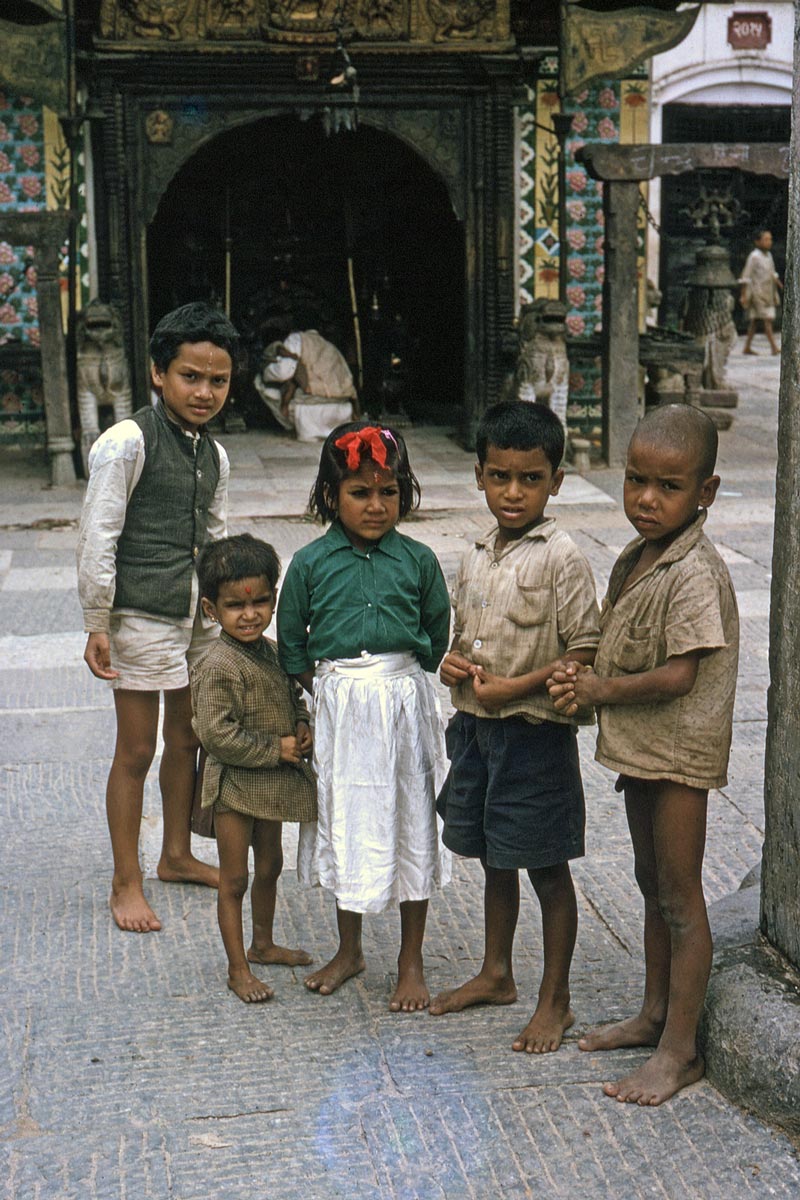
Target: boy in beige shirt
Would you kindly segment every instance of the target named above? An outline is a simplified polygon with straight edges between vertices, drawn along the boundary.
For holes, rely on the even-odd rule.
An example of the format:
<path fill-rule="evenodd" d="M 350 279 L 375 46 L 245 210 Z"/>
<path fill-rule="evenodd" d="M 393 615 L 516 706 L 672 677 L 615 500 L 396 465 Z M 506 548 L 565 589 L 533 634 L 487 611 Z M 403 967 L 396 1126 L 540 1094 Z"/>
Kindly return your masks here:
<path fill-rule="evenodd" d="M 569 974 L 577 927 L 577 905 L 568 861 L 584 854 L 584 803 L 573 715 L 557 713 L 546 691 L 546 681 L 562 656 L 590 664 L 599 636 L 595 584 L 588 564 L 576 544 L 544 514 L 548 499 L 561 488 L 564 430 L 557 416 L 543 405 L 513 401 L 488 408 L 478 429 L 476 479 L 496 523 L 464 557 L 454 591 L 455 631 L 451 649 L 441 665 L 441 680 L 451 687 L 456 713 L 447 732 L 452 769 L 439 803 L 445 845 L 460 855 L 480 858 L 485 874 L 485 951 L 481 972 L 461 986 L 436 997 L 429 1008 L 433 1015 L 461 1010 L 475 1004 L 509 1004 L 518 997 L 512 969 L 512 951 L 519 906 L 519 869 L 526 869 L 542 908 L 544 969 L 535 1013 L 512 1047 L 532 1054 L 557 1050 L 574 1019 L 570 1006 Z"/>
<path fill-rule="evenodd" d="M 703 1075 L 704 1064 L 697 1048 L 697 1030 L 711 965 L 712 948 L 702 884 L 708 789 L 726 785 L 738 659 L 738 615 L 732 584 L 725 564 L 702 530 L 720 482 L 715 472 L 717 432 L 708 415 L 686 404 L 654 408 L 639 424 L 629 446 L 624 487 L 624 510 L 639 536 L 624 549 L 612 571 L 601 615 L 601 639 L 593 669 L 571 663 L 556 671 L 548 685 L 557 710 L 571 715 L 592 704 L 598 708 L 599 729 L 596 759 L 620 774 L 616 788 L 623 790 L 634 851 L 636 878 L 645 900 L 645 995 L 640 1013 L 632 1019 L 593 1031 L 578 1042 L 588 1052 L 643 1044 L 657 1047 L 647 1064 L 618 1082 L 604 1084 L 605 1093 L 621 1101 L 656 1106 Z"/>

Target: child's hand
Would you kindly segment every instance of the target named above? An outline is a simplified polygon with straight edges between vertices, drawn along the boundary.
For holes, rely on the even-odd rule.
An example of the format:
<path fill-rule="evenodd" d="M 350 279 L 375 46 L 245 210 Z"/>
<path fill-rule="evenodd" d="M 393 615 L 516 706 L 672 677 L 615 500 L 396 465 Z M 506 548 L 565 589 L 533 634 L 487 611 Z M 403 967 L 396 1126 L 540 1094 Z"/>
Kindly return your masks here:
<path fill-rule="evenodd" d="M 575 691 L 575 681 L 580 671 L 584 669 L 581 664 L 573 661 L 560 660 L 554 664 L 551 675 L 546 682 L 548 693 L 556 711 L 562 712 L 569 716 L 573 715 L 577 710 Z"/>
<path fill-rule="evenodd" d="M 292 764 L 300 764 L 302 757 L 298 742 L 298 738 L 294 735 L 281 737 L 281 742 L 280 761 Z"/>
<path fill-rule="evenodd" d="M 83 657 L 93 675 L 99 679 L 110 680 L 117 678 L 120 673 L 111 667 L 110 648 L 110 640 L 107 633 L 89 633 Z"/>
<path fill-rule="evenodd" d="M 476 666 L 458 651 L 450 651 L 445 657 L 440 666 L 440 679 L 447 687 L 454 687 L 476 673 Z"/>
<path fill-rule="evenodd" d="M 484 668 L 479 666 L 475 668 L 472 682 L 474 695 L 483 708 L 490 712 L 497 711 L 507 704 L 514 698 L 510 690 L 510 682 L 507 678 L 487 672 Z"/>
<path fill-rule="evenodd" d="M 310 727 L 308 723 L 304 721 L 298 721 L 296 725 L 296 734 L 298 747 L 300 752 L 303 757 L 307 757 L 311 754 L 313 747 L 313 741 Z"/>
<path fill-rule="evenodd" d="M 573 716 L 579 708 L 588 706 L 596 702 L 596 677 L 591 666 L 571 661 L 564 663 L 557 663 L 546 685 L 555 709 L 567 716 Z"/>

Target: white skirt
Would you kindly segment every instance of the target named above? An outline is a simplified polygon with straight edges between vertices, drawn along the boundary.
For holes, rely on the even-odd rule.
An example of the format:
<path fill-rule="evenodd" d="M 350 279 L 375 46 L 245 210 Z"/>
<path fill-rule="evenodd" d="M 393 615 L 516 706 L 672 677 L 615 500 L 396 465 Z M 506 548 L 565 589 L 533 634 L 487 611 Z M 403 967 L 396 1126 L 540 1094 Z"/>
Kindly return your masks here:
<path fill-rule="evenodd" d="M 306 886 L 321 885 L 333 891 L 340 909 L 362 913 L 377 912 L 407 900 L 424 900 L 451 879 L 451 854 L 443 846 L 434 802 L 448 772 L 443 723 L 434 687 L 412 653 L 370 655 L 365 652 L 360 659 L 324 660 L 317 668 L 314 684 L 314 764 L 318 779 L 318 824 L 301 824 L 298 851 L 298 879 Z"/>

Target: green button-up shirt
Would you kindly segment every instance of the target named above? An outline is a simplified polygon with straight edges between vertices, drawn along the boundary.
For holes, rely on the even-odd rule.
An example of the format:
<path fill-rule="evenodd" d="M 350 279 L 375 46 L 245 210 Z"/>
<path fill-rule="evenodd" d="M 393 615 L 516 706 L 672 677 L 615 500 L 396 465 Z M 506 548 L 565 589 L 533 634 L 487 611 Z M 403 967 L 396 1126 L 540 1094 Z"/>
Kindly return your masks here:
<path fill-rule="evenodd" d="M 414 652 L 425 670 L 435 671 L 448 646 L 450 605 L 447 588 L 437 559 L 428 547 L 392 529 L 368 551 L 357 550 L 350 542 L 340 524 L 336 521 L 326 534 L 295 553 L 281 587 L 277 619 L 280 662 L 288 674 L 297 675 L 312 669 L 319 659 L 356 658 L 364 651 L 371 653 Z"/>

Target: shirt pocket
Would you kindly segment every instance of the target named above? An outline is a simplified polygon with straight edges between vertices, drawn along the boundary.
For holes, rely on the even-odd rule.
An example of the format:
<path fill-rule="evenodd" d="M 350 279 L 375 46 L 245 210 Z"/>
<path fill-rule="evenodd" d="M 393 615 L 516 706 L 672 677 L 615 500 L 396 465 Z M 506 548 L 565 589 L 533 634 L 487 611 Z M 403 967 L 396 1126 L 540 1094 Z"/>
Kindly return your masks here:
<path fill-rule="evenodd" d="M 612 660 L 615 666 L 625 673 L 640 673 L 655 668 L 658 645 L 658 625 L 639 625 L 628 623 L 621 629 L 613 647 Z"/>
<path fill-rule="evenodd" d="M 515 591 L 510 600 L 506 614 L 508 620 L 519 627 L 526 628 L 543 625 L 552 619 L 553 601 L 552 592 L 550 588 L 535 585 L 533 586 L 517 583 Z"/>

